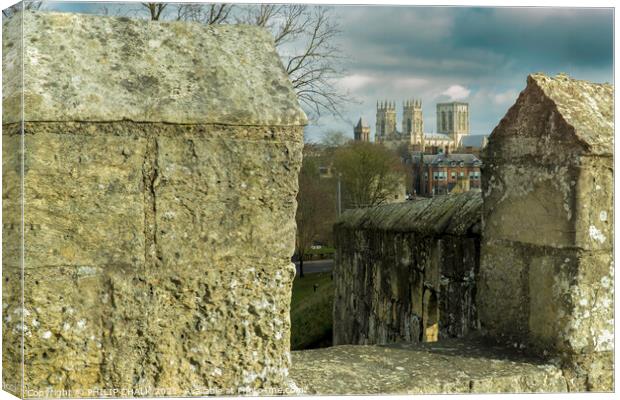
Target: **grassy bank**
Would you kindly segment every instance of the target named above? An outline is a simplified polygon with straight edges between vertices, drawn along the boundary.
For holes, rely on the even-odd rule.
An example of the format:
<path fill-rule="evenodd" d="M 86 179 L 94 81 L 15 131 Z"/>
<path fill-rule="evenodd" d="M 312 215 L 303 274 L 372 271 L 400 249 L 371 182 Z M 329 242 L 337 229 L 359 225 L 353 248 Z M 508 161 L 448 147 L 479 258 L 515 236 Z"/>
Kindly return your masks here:
<path fill-rule="evenodd" d="M 332 330 L 333 284 L 331 277 L 331 272 L 306 274 L 304 278 L 295 278 L 293 285 L 291 308 L 291 349 L 295 350 L 330 346 L 332 339 Z M 314 284 L 319 285 L 314 292 Z"/>

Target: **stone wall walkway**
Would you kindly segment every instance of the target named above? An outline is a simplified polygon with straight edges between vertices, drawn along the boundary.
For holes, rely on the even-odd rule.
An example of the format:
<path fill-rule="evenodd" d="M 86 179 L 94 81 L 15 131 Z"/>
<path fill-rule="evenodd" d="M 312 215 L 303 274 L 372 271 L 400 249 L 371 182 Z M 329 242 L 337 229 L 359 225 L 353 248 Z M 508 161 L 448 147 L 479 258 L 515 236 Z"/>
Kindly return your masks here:
<path fill-rule="evenodd" d="M 289 373 L 296 385 L 307 394 L 337 395 L 354 394 L 422 394 L 457 393 L 567 392 L 567 385 L 560 368 L 545 362 L 525 356 L 516 351 L 495 346 L 476 339 L 448 339 L 443 341 L 431 343 L 407 343 L 378 346 L 344 345 L 321 349 L 292 352 L 292 367 Z"/>

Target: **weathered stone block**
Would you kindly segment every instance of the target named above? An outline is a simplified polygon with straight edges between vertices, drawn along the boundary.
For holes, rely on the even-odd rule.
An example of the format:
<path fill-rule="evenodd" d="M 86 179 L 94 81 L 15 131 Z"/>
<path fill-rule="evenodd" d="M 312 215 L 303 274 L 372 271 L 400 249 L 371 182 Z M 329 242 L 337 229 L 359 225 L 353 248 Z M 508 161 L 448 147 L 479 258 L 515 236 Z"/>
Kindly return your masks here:
<path fill-rule="evenodd" d="M 605 354 L 613 350 L 613 266 L 612 262 L 613 242 L 612 206 L 613 202 L 613 86 L 574 80 L 562 75 L 552 78 L 537 74 L 528 77 L 528 85 L 491 135 L 483 159 L 485 166 L 482 176 L 484 204 L 484 229 L 477 299 L 481 325 L 490 336 L 518 343 L 539 353 L 556 355 L 564 360 L 563 369 L 576 377 L 569 384 L 570 390 L 611 390 L 609 371 L 613 369 L 611 361 Z"/>
<path fill-rule="evenodd" d="M 486 190 L 484 194 L 486 203 L 493 206 L 485 207 L 484 232 L 489 239 L 513 241 L 555 247 L 565 247 L 574 245 L 575 235 L 574 187 L 576 180 L 574 169 L 555 166 L 540 166 L 530 163 L 485 167 Z"/>
<path fill-rule="evenodd" d="M 613 190 L 614 186 L 613 171 L 613 159 L 609 157 L 601 157 L 581 156 L 580 161 L 579 175 L 576 181 L 576 203 L 575 212 L 576 216 L 575 227 L 575 245 L 581 248 L 595 250 L 603 250 L 610 252 L 613 248 Z"/>
<path fill-rule="evenodd" d="M 483 242 L 481 248 L 480 272 L 478 279 L 476 290 L 477 295 L 476 300 L 482 330 L 490 333 L 495 336 L 506 337 L 520 337 L 528 333 L 528 316 L 529 306 L 527 265 L 524 261 L 519 247 L 498 243 Z"/>
<path fill-rule="evenodd" d="M 27 123 L 25 131 L 25 174 L 24 179 L 25 201 L 24 223 L 31 228 L 30 234 L 25 236 L 26 268 L 52 267 L 63 265 L 99 267 L 116 264 L 130 266 L 144 261 L 144 192 L 142 166 L 145 155 L 145 140 L 141 138 L 127 138 L 116 136 L 94 135 L 88 132 L 94 127 L 69 132 L 60 124 L 37 124 Z"/>
<path fill-rule="evenodd" d="M 4 294 L 3 343 L 4 381 L 16 387 L 15 394 L 24 397 L 99 397 L 104 389 L 110 395 L 183 395 L 251 393 L 258 389 L 287 387 L 290 360 L 289 305 L 294 268 L 290 261 L 294 245 L 296 197 L 305 119 L 268 33 L 258 28 L 237 26 L 207 27 L 196 24 L 151 22 L 68 14 L 25 13 L 22 38 L 21 14 L 3 23 L 4 131 L 3 138 Z M 24 60 L 25 88 L 17 87 L 18 61 Z M 24 229 L 21 233 L 21 183 L 24 189 Z M 17 105 L 24 95 L 24 122 Z M 25 163 L 21 169 L 22 139 Z M 23 54 L 15 49 L 23 41 Z"/>

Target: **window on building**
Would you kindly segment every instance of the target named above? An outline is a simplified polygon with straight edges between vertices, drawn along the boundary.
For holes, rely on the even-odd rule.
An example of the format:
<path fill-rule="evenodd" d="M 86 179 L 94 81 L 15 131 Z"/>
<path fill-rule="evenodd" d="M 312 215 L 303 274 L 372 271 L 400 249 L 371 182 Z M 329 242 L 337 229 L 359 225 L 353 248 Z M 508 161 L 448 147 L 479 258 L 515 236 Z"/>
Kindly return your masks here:
<path fill-rule="evenodd" d="M 464 177 L 464 172 L 461 171 L 459 176 L 462 177 Z"/>
<path fill-rule="evenodd" d="M 451 178 L 454 179 L 456 178 L 456 172 L 451 172 Z"/>

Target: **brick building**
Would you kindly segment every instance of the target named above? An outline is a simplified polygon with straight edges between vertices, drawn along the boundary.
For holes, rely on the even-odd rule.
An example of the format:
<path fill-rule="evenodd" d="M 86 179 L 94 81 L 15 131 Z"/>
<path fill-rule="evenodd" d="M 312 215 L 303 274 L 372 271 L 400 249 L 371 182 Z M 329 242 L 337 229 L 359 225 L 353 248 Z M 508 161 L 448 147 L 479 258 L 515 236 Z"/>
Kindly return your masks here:
<path fill-rule="evenodd" d="M 416 195 L 428 197 L 440 194 L 446 194 L 455 190 L 460 192 L 470 190 L 480 190 L 480 168 L 482 164 L 481 160 L 472 154 L 447 154 L 441 153 L 433 155 L 423 155 L 419 153 L 414 155 L 412 160 L 413 178 L 413 190 Z"/>

